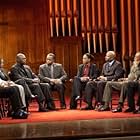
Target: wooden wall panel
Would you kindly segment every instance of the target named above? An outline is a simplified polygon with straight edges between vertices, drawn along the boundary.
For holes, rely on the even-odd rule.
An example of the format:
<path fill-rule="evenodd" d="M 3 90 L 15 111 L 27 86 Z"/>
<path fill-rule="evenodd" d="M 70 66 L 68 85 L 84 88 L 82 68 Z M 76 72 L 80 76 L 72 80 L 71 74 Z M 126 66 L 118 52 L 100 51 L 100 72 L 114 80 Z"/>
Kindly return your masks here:
<path fill-rule="evenodd" d="M 18 52 L 20 52 L 24 53 L 27 57 L 27 62 L 37 74 L 39 65 L 45 62 L 45 58 L 47 53 L 52 52 L 56 54 L 57 62 L 62 63 L 70 76 L 70 77 L 75 75 L 75 71 L 77 71 L 77 65 L 79 64 L 79 60 L 78 58 L 82 56 L 81 51 L 81 38 L 75 37 L 77 38 L 63 38 L 55 39 L 50 38 L 50 24 L 49 5 L 49 1 L 47 0 L 31 0 L 25 1 L 21 0 L 20 2 L 16 0 L 13 0 L 13 2 L 10 2 L 10 0 L 5 0 L 7 1 L 0 1 L 0 57 L 2 57 L 6 60 L 6 64 L 5 66 L 8 70 L 15 62 L 15 57 Z M 70 52 L 73 57 L 71 60 L 70 54 Z M 74 8 L 74 9 L 76 13 L 76 8 Z M 72 59 L 75 58 L 76 56 L 76 60 Z M 75 63 L 73 65 L 73 62 L 77 62 Z M 76 18 L 76 14 L 75 12 L 75 16 Z M 72 40 L 74 39 L 75 41 Z M 72 71 L 71 69 L 72 66 Z M 73 71 L 74 68 L 74 73 Z"/>
<path fill-rule="evenodd" d="M 77 69 L 79 64 L 81 63 L 82 59 L 81 42 L 82 44 L 81 38 L 73 37 L 71 39 L 68 37 L 64 37 L 66 38 L 59 37 L 61 38 L 55 38 L 51 39 L 52 42 L 52 46 L 54 50 L 53 51 L 53 52 L 58 55 L 56 55 L 56 62 L 62 63 L 65 69 L 68 74 L 69 78 L 73 78 L 77 73 Z"/>
<path fill-rule="evenodd" d="M 95 53 L 99 54 L 96 59 L 98 64 L 100 60 L 99 55 L 106 53 L 107 50 L 115 50 L 117 53 L 122 54 L 121 59 L 123 62 L 124 67 L 128 68 L 131 63 L 130 63 L 133 59 L 135 52 L 140 50 L 140 4 L 139 0 L 71 0 L 5 0 L 0 0 L 0 57 L 3 57 L 6 61 L 6 68 L 9 68 L 15 61 L 15 56 L 18 52 L 22 52 L 26 54 L 28 62 L 33 68 L 37 73 L 38 69 L 38 66 L 45 61 L 46 54 L 50 52 L 55 52 L 59 59 L 58 59 L 66 68 L 71 76 L 74 75 L 76 69 L 72 65 L 73 61 L 75 66 L 78 65 L 79 60 L 75 63 L 74 60 L 75 57 L 81 58 L 83 53 L 88 51 L 94 54 Z M 53 23 L 53 36 L 51 36 L 51 26 L 50 22 L 52 19 Z M 56 27 L 58 27 L 59 34 L 56 34 Z M 56 26 L 57 21 L 56 18 L 58 18 L 59 22 L 58 26 Z M 55 1 L 58 5 L 58 9 L 56 7 Z M 83 44 L 79 45 L 81 41 L 81 37 Z M 56 38 L 58 38 L 58 43 L 56 43 Z M 78 40 L 74 42 L 73 43 L 73 39 Z M 52 5 L 51 9 L 48 7 Z M 80 47 L 84 46 L 83 49 Z M 68 56 L 71 58 L 66 58 Z"/>

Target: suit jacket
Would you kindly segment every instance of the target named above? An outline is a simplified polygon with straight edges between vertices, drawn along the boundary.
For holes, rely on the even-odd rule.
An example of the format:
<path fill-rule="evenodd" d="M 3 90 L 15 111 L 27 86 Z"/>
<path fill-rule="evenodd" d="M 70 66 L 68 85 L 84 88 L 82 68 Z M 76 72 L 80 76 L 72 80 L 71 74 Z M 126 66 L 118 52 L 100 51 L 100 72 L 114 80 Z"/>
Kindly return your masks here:
<path fill-rule="evenodd" d="M 15 81 L 20 79 L 24 79 L 25 80 L 27 84 L 31 84 L 33 79 L 38 77 L 33 73 L 31 69 L 28 65 L 24 65 L 22 66 L 18 64 L 14 64 L 16 65 L 13 65 L 10 71 L 10 77 L 12 81 Z"/>
<path fill-rule="evenodd" d="M 96 64 L 91 64 L 89 70 L 89 74 L 87 75 L 91 78 L 89 79 L 96 79 L 99 75 L 99 71 L 97 67 L 96 68 Z M 80 64 L 78 69 L 77 76 L 78 77 L 82 77 L 83 75 L 83 70 L 85 65 L 84 64 Z"/>
<path fill-rule="evenodd" d="M 139 77 L 140 79 L 140 64 L 139 64 L 136 66 L 133 64 L 130 70 L 130 72 L 128 76 L 128 80 L 140 80 Z"/>
<path fill-rule="evenodd" d="M 114 60 L 113 64 L 110 66 L 109 67 L 109 62 L 107 62 L 103 65 L 102 74 L 103 76 L 107 77 L 107 79 L 108 81 L 115 80 L 115 81 L 119 79 L 120 78 L 124 77 L 124 70 L 120 62 L 115 60 Z"/>
<path fill-rule="evenodd" d="M 42 82 L 46 82 L 49 83 L 51 78 L 51 70 L 49 66 L 45 63 L 45 64 L 40 65 L 39 70 L 39 78 L 40 78 Z M 67 81 L 67 75 L 61 64 L 55 63 L 53 63 L 53 70 L 54 74 L 53 72 L 54 79 L 60 79 L 63 83 L 66 79 Z"/>

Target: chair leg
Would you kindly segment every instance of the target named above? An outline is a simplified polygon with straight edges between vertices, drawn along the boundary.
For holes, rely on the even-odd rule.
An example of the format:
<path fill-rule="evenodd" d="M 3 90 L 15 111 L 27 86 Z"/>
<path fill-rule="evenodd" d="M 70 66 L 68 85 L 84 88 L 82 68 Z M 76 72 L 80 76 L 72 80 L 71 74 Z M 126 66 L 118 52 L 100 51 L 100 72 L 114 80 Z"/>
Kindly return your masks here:
<path fill-rule="evenodd" d="M 112 106 L 113 106 L 112 103 L 114 101 L 111 100 L 111 111 L 113 107 Z"/>
<path fill-rule="evenodd" d="M 3 115 L 2 106 L 0 102 L 0 119 L 4 118 L 3 117 Z"/>
<path fill-rule="evenodd" d="M 82 99 L 80 99 L 80 110 L 82 107 Z"/>
<path fill-rule="evenodd" d="M 5 113 L 6 110 L 5 107 L 5 103 L 4 99 L 1 99 L 2 103 L 2 107 L 3 117 L 7 116 L 6 115 L 6 111 Z"/>

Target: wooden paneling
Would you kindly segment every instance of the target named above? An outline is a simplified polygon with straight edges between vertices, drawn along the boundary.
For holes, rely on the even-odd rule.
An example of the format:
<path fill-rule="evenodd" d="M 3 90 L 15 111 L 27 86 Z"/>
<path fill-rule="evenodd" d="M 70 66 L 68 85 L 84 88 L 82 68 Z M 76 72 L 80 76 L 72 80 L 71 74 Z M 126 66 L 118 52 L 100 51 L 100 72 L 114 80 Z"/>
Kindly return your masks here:
<path fill-rule="evenodd" d="M 70 37 L 72 38 L 67 37 L 63 38 L 64 37 L 58 37 L 60 38 L 55 38 L 51 39 L 52 43 L 52 46 L 54 50 L 53 51 L 53 52 L 58 55 L 56 55 L 56 62 L 62 63 L 65 69 L 68 74 L 69 78 L 73 78 L 77 73 L 77 69 L 79 64 L 80 64 L 82 59 L 81 46 L 82 46 L 81 43 L 82 43 L 81 38 L 75 37 Z"/>
<path fill-rule="evenodd" d="M 15 61 L 15 57 L 18 52 L 22 52 L 26 54 L 27 58 L 28 64 L 30 64 L 34 71 L 38 72 L 38 66 L 45 61 L 46 54 L 50 52 L 56 53 L 59 63 L 62 63 L 68 72 L 70 76 L 74 76 L 76 72 L 76 68 L 79 63 L 83 53 L 88 51 L 95 54 L 97 64 L 100 65 L 100 60 L 104 61 L 104 54 L 108 50 L 116 50 L 120 55 L 121 59 L 123 62 L 124 67 L 128 68 L 131 61 L 136 51 L 140 51 L 140 7 L 139 0 L 19 0 L 0 0 L 0 57 L 3 57 L 6 61 L 6 68 L 10 68 L 10 67 Z"/>
<path fill-rule="evenodd" d="M 0 1 L 0 57 L 3 57 L 6 61 L 6 68 L 9 68 L 14 62 L 15 64 L 15 57 L 18 52 L 22 52 L 26 54 L 28 63 L 32 66 L 33 66 L 37 73 L 37 68 L 39 64 L 43 62 L 46 55 L 51 49 L 49 37 L 50 36 L 49 32 L 48 13 L 48 1 L 44 0 L 40 0 L 40 1 L 36 0 L 32 1 L 32 0 L 27 1 L 23 1 L 23 0 L 19 2 L 16 0 L 11 1 L 7 0 L 5 1 Z"/>

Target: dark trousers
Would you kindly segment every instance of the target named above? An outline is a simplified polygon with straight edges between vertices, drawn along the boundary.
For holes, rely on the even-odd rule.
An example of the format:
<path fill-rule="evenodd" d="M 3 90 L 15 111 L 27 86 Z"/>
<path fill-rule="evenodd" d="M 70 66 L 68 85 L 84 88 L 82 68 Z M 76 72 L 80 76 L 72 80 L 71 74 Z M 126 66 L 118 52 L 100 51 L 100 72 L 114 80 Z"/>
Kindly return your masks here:
<path fill-rule="evenodd" d="M 77 101 L 76 103 L 75 99 L 77 96 L 81 96 L 81 93 L 84 89 L 85 91 L 85 89 L 87 82 L 81 82 L 80 78 L 79 77 L 75 77 L 73 81 L 72 91 L 71 95 L 70 108 L 76 108 L 77 106 Z"/>
<path fill-rule="evenodd" d="M 45 101 L 45 97 L 42 91 L 41 87 L 39 83 L 33 83 L 28 85 L 33 95 L 37 95 L 38 103 L 43 103 L 41 102 Z"/>
<path fill-rule="evenodd" d="M 49 87 L 50 88 L 48 83 L 32 83 L 34 84 L 29 84 L 29 87 L 32 93 L 32 94 L 37 95 L 38 102 L 39 106 L 39 108 L 46 107 L 46 105 L 49 106 L 54 106 L 54 105 L 49 89 L 50 91 Z"/>
<path fill-rule="evenodd" d="M 42 92 L 45 97 L 46 104 L 47 103 L 53 102 L 52 101 L 52 96 L 50 92 L 50 85 L 47 83 L 42 83 L 38 84 L 40 85 Z"/>
<path fill-rule="evenodd" d="M 52 91 L 58 91 L 60 101 L 61 105 L 66 105 L 65 100 L 64 91 L 65 93 L 65 86 L 62 82 L 62 84 L 58 84 L 50 85 L 52 84 L 49 85 L 50 93 L 51 95 Z"/>
<path fill-rule="evenodd" d="M 96 99 L 96 103 L 102 103 L 102 101 L 105 85 L 106 85 L 106 81 L 91 81 L 87 83 L 85 90 L 85 94 L 86 102 L 90 105 L 92 105 L 92 101 L 94 95 Z"/>
<path fill-rule="evenodd" d="M 17 110 L 22 108 L 23 106 L 20 96 L 19 90 L 17 86 L 12 86 L 10 87 L 0 88 L 0 98 L 9 98 L 10 99 L 13 111 L 15 111 L 16 113 Z"/>
<path fill-rule="evenodd" d="M 135 109 L 135 99 L 134 98 L 136 91 L 138 91 L 138 95 L 139 93 L 138 98 L 137 105 L 140 106 L 140 84 L 136 81 L 131 81 L 133 82 L 129 82 L 127 86 L 128 90 L 127 89 L 128 102 L 128 106 L 133 109 Z"/>
<path fill-rule="evenodd" d="M 94 95 L 96 97 L 97 88 L 97 84 L 92 81 L 91 81 L 87 83 L 85 89 L 85 102 L 89 105 L 87 106 L 92 106 L 92 102 Z"/>
<path fill-rule="evenodd" d="M 16 80 L 15 83 L 23 86 L 25 92 L 25 96 L 26 100 L 29 100 L 30 99 L 32 94 L 30 89 L 25 80 L 23 79 L 18 79 L 20 80 Z"/>

